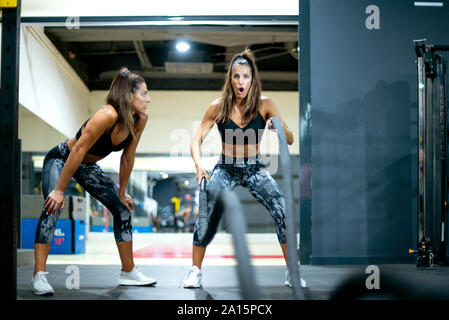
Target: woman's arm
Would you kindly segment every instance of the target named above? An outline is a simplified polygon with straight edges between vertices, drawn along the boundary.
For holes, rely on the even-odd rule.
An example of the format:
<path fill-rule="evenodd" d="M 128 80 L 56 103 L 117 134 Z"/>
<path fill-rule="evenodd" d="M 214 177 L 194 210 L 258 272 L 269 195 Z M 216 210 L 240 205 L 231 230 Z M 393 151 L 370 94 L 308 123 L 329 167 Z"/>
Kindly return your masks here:
<path fill-rule="evenodd" d="M 143 131 L 146 125 L 148 118 L 148 114 L 146 113 L 140 114 L 140 118 L 138 124 L 138 128 L 135 137 L 125 148 L 123 152 L 121 157 L 119 179 L 119 195 L 121 200 L 129 210 L 133 210 L 133 203 L 132 198 L 126 195 L 126 190 L 128 183 L 130 174 L 131 174 L 134 164 L 135 157 L 135 153 Z"/>
<path fill-rule="evenodd" d="M 202 175 L 206 177 L 207 182 L 209 178 L 207 172 L 205 171 L 201 162 L 201 145 L 204 140 L 207 136 L 211 128 L 213 127 L 219 106 L 218 101 L 214 101 L 207 109 L 204 114 L 200 125 L 196 131 L 192 140 L 190 147 L 191 155 L 194 162 L 195 163 L 198 185 L 200 184 Z"/>
<path fill-rule="evenodd" d="M 104 132 L 104 131 L 113 126 L 117 118 L 117 113 L 112 109 L 105 107 L 96 112 L 94 116 L 88 122 L 80 138 L 72 148 L 62 170 L 57 184 L 54 190 L 49 195 L 46 200 L 44 208 L 48 213 L 54 214 L 58 209 L 61 204 L 61 211 L 64 207 L 64 192 L 71 178 L 79 167 L 84 157 L 87 152 Z"/>
<path fill-rule="evenodd" d="M 263 100 L 265 111 L 266 109 L 266 118 L 268 118 L 268 127 L 269 129 L 273 129 L 272 122 L 271 124 L 271 119 L 274 117 L 278 117 L 280 120 L 283 126 L 285 135 L 286 136 L 286 140 L 289 145 L 292 145 L 294 140 L 293 134 L 291 130 L 290 130 L 285 122 L 280 115 L 280 114 L 276 106 L 272 100 L 266 96 Z"/>

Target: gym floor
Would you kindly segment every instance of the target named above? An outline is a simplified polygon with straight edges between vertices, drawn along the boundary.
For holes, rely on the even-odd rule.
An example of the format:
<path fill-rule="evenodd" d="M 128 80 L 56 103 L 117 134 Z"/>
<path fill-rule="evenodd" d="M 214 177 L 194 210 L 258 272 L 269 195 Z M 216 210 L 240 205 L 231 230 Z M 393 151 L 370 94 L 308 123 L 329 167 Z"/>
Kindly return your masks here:
<path fill-rule="evenodd" d="M 30 283 L 34 265 L 17 267 L 17 300 L 35 299 L 66 300 L 210 300 L 237 300 L 241 299 L 231 238 L 228 233 L 218 233 L 208 248 L 203 265 L 203 289 L 183 289 L 181 283 L 183 278 L 191 264 L 191 234 L 156 233 L 148 234 L 134 234 L 134 250 L 135 264 L 140 267 L 145 275 L 156 278 L 158 282 L 155 287 L 117 286 L 120 270 L 120 262 L 112 233 L 89 233 L 86 246 L 86 253 L 73 255 L 50 255 L 47 262 L 48 280 L 55 290 L 55 295 L 48 297 L 40 297 L 33 294 Z M 247 239 L 257 280 L 261 294 L 261 300 L 290 300 L 294 298 L 292 289 L 284 286 L 286 267 L 275 234 L 248 234 Z M 380 272 L 380 293 L 389 286 L 385 279 L 395 279 L 405 286 L 408 295 L 403 297 L 449 299 L 449 267 L 418 268 L 413 264 L 378 265 Z M 329 266 L 305 265 L 300 267 L 301 275 L 307 282 L 308 288 L 303 291 L 307 300 L 328 300 L 347 278 L 355 276 L 363 280 L 370 276 L 365 272 L 367 265 L 347 265 Z M 66 280 L 69 275 L 65 270 L 70 264 L 79 267 L 80 289 L 70 290 L 66 288 Z M 395 299 L 399 298 L 384 291 L 378 299 Z"/>

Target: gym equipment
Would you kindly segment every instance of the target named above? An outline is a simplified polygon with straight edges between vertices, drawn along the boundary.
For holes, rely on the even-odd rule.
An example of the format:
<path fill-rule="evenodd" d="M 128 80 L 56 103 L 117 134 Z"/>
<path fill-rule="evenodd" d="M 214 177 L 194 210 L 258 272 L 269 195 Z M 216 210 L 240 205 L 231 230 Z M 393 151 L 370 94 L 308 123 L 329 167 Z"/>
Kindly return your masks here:
<path fill-rule="evenodd" d="M 241 204 L 234 191 L 223 190 L 220 194 L 218 198 L 216 207 L 220 212 L 224 213 L 225 223 L 232 236 L 235 255 L 237 262 L 237 271 L 242 299 L 247 300 L 255 300 L 260 299 L 260 293 L 256 281 L 255 272 L 251 263 L 251 259 L 246 239 L 246 223 Z"/>
<path fill-rule="evenodd" d="M 210 243 L 215 235 L 216 234 L 223 210 L 223 206 L 222 202 L 217 202 L 210 216 L 208 218 L 207 195 L 206 187 L 207 183 L 205 177 L 202 177 L 200 185 L 199 204 L 198 224 L 203 227 L 200 227 L 198 237 L 200 242 Z"/>
<path fill-rule="evenodd" d="M 207 239 L 205 239 L 205 238 L 207 227 L 207 218 L 208 214 L 207 203 L 206 180 L 206 177 L 202 177 L 201 179 L 199 193 L 199 210 L 198 217 L 199 231 L 198 235 L 200 243 L 201 242 Z M 215 232 L 214 232 L 210 234 L 215 234 Z"/>
<path fill-rule="evenodd" d="M 273 128 L 277 131 L 279 143 L 279 153 L 281 168 L 285 202 L 286 206 L 285 210 L 287 229 L 287 237 L 288 267 L 292 284 L 293 291 L 295 299 L 305 299 L 300 284 L 300 272 L 298 262 L 299 261 L 297 247 L 298 249 L 296 224 L 293 213 L 293 192 L 292 177 L 289 151 L 282 123 L 278 117 L 274 117 L 272 120 Z"/>
<path fill-rule="evenodd" d="M 175 224 L 175 220 L 174 215 L 171 210 L 171 205 L 168 206 L 158 207 L 158 213 L 157 218 L 158 222 L 157 229 L 158 227 L 158 232 L 174 232 Z"/>
<path fill-rule="evenodd" d="M 64 198 L 66 203 L 64 209 L 60 212 L 56 226 L 55 231 L 49 254 L 76 254 L 85 252 L 86 240 L 86 221 L 85 198 L 71 195 L 66 195 Z M 21 244 L 23 249 L 34 249 L 34 244 L 36 228 L 41 214 L 44 203 L 42 195 L 33 194 L 31 195 L 21 195 L 21 216 L 20 225 L 22 230 L 21 239 Z"/>
<path fill-rule="evenodd" d="M 207 223 L 207 205 L 206 182 L 203 176 L 200 186 L 200 210 L 198 218 L 198 223 L 204 223 L 203 231 L 198 236 L 200 242 L 209 243 L 215 236 L 220 219 L 224 212 L 225 217 L 224 221 L 228 230 L 232 235 L 234 251 L 237 262 L 237 271 L 242 299 L 249 300 L 257 300 L 260 296 L 259 290 L 256 282 L 254 270 L 251 263 L 251 259 L 246 239 L 246 223 L 241 204 L 234 191 L 225 190 L 221 191 L 218 197 L 213 210 L 211 214 L 209 223 Z"/>
<path fill-rule="evenodd" d="M 419 159 L 418 196 L 418 240 L 417 249 L 408 252 L 417 254 L 417 266 L 429 267 L 435 264 L 447 264 L 446 252 L 447 242 L 447 223 L 448 184 L 447 135 L 446 70 L 447 66 L 445 59 L 435 52 L 440 51 L 449 51 L 449 45 L 435 45 L 427 44 L 425 39 L 421 40 L 415 40 L 415 49 L 417 56 L 418 82 L 418 155 Z"/>

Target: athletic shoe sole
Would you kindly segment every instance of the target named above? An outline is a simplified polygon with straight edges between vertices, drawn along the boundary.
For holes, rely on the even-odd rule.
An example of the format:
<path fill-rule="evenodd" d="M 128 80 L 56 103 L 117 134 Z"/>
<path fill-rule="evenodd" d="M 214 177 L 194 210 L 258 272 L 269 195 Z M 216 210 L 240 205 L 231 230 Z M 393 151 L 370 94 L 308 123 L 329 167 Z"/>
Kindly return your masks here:
<path fill-rule="evenodd" d="M 133 280 L 119 280 L 118 284 L 124 286 L 153 286 L 157 284 L 157 281 L 149 282 L 140 282 Z"/>
<path fill-rule="evenodd" d="M 54 292 L 48 291 L 41 292 L 35 291 L 34 292 L 35 295 L 44 296 L 53 296 Z"/>
<path fill-rule="evenodd" d="M 287 283 L 284 283 L 284 285 L 290 288 L 292 288 L 292 285 Z M 308 288 L 306 284 L 306 286 L 302 286 L 301 284 L 301 288 L 303 289 L 307 289 Z"/>
<path fill-rule="evenodd" d="M 186 285 L 182 286 L 187 289 L 195 289 L 202 288 L 202 284 L 201 284 L 197 286 L 192 285 L 188 286 L 184 286 Z"/>

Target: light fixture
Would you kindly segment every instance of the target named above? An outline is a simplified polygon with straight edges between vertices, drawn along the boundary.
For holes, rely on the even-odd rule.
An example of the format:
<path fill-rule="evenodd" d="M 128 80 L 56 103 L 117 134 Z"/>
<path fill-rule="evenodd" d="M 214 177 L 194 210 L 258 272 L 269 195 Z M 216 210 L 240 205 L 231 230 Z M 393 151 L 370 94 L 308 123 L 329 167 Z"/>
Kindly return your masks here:
<path fill-rule="evenodd" d="M 184 186 L 188 186 L 189 185 L 189 181 L 187 180 L 185 180 L 184 185 Z"/>
<path fill-rule="evenodd" d="M 418 6 L 435 7 L 443 7 L 443 2 L 414 2 L 414 6 Z"/>
<path fill-rule="evenodd" d="M 176 44 L 176 48 L 178 51 L 183 53 L 189 50 L 190 48 L 190 44 L 183 40 L 179 40 Z"/>
<path fill-rule="evenodd" d="M 161 173 L 163 179 L 167 179 L 168 178 L 168 174 L 166 173 Z"/>
<path fill-rule="evenodd" d="M 182 17 L 171 17 L 169 18 L 168 19 L 168 20 L 175 21 L 181 21 L 185 19 Z"/>

